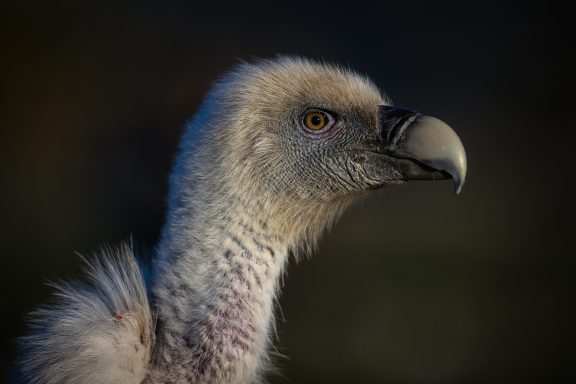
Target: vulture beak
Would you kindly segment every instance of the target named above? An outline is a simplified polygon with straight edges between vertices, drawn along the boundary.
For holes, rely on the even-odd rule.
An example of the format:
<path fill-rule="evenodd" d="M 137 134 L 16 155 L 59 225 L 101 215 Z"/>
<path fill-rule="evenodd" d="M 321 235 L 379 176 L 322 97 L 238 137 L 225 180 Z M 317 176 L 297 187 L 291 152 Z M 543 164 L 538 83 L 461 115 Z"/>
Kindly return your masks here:
<path fill-rule="evenodd" d="M 467 162 L 465 151 L 461 141 L 454 131 L 445 123 L 436 118 L 422 115 L 413 111 L 392 106 L 384 106 L 380 107 L 381 128 L 381 137 L 385 143 L 385 154 L 394 158 L 406 180 L 423 179 L 442 179 L 451 178 L 454 182 L 456 193 L 459 194 L 465 181 Z"/>

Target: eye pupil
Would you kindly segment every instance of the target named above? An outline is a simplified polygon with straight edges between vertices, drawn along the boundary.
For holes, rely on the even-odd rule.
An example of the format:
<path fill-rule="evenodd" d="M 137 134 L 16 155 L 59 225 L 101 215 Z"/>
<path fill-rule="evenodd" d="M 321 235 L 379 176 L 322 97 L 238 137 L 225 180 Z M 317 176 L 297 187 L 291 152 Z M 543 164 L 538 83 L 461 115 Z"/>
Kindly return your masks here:
<path fill-rule="evenodd" d="M 317 126 L 321 125 L 322 121 L 322 118 L 318 115 L 314 115 L 311 120 L 312 125 Z"/>

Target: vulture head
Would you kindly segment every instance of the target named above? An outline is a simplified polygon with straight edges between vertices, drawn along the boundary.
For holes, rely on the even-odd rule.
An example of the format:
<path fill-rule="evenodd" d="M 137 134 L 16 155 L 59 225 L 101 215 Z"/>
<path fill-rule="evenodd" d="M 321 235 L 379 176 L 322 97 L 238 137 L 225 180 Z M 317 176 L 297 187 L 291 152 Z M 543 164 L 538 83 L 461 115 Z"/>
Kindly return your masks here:
<path fill-rule="evenodd" d="M 183 180 L 178 176 L 176 183 L 197 182 L 198 176 L 218 181 L 221 190 L 233 191 L 243 199 L 258 203 L 261 211 L 267 213 L 279 227 L 278 231 L 292 234 L 296 242 L 302 233 L 312 235 L 318 233 L 347 206 L 370 190 L 402 184 L 409 180 L 422 179 L 434 180 L 452 178 L 457 194 L 461 190 L 466 174 L 466 156 L 461 141 L 451 128 L 440 120 L 406 109 L 398 108 L 367 78 L 348 69 L 298 58 L 283 57 L 242 64 L 215 84 L 189 128 L 182 145 L 180 174 L 194 175 Z M 173 198 L 178 199 L 186 185 L 174 189 Z M 200 164 L 211 169 L 198 169 Z"/>

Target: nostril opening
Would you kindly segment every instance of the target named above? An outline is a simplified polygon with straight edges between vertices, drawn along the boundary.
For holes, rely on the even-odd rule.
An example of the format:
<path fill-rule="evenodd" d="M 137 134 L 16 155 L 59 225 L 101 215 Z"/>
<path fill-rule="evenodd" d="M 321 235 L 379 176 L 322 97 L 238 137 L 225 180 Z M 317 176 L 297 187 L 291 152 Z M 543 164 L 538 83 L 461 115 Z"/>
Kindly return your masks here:
<path fill-rule="evenodd" d="M 401 131 L 411 123 L 414 121 L 417 116 L 413 115 L 406 115 L 397 119 L 396 123 L 388 131 L 386 139 L 387 139 L 387 143 L 391 143 L 391 142 L 394 138 L 399 137 Z"/>
<path fill-rule="evenodd" d="M 416 112 L 408 109 L 399 108 L 392 106 L 380 106 L 380 116 L 382 124 L 381 136 L 385 139 L 387 145 L 391 144 L 391 142 L 401 134 L 401 131 L 416 119 L 420 115 Z"/>

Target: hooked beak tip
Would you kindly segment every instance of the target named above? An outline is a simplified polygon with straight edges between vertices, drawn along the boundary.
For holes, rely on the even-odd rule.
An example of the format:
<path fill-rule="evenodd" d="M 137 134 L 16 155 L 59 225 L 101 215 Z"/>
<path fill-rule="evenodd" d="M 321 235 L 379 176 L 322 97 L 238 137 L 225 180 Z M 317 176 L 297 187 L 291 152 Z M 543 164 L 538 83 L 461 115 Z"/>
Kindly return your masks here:
<path fill-rule="evenodd" d="M 460 194 L 466 178 L 467 166 L 466 154 L 461 140 L 451 127 L 439 119 L 429 116 L 420 115 L 412 111 L 399 109 L 390 106 L 382 107 L 383 115 L 383 126 L 387 134 L 388 150 L 392 156 L 414 161 L 431 168 L 436 171 L 440 171 L 453 179 L 456 194 Z M 410 167 L 410 172 L 406 175 L 408 179 L 429 179 L 433 178 L 429 170 Z"/>

